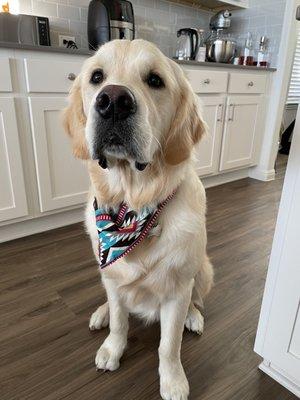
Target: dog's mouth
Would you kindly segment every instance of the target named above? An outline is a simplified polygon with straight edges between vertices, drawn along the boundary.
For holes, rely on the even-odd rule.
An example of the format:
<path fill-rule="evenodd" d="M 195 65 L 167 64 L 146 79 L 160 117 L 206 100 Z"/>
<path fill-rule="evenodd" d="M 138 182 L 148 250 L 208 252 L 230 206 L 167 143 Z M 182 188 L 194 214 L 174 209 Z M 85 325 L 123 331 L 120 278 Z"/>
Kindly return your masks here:
<path fill-rule="evenodd" d="M 129 128 L 127 136 L 122 132 L 117 132 L 114 128 L 101 135 L 97 135 L 98 140 L 94 144 L 94 154 L 93 159 L 97 160 L 100 167 L 104 169 L 108 169 L 112 166 L 117 164 L 121 161 L 123 165 L 127 163 L 133 168 L 139 171 L 144 171 L 149 163 L 145 158 L 141 149 L 141 144 L 138 144 L 133 138 L 133 134 Z"/>
<path fill-rule="evenodd" d="M 128 164 L 132 169 L 136 169 L 138 171 L 144 171 L 149 163 L 146 149 L 147 145 L 141 137 L 144 136 L 137 131 L 136 122 L 132 117 L 128 120 L 119 122 L 114 124 L 110 121 L 102 120 L 97 120 L 96 128 L 93 137 L 93 159 L 98 161 L 99 166 L 104 169 L 111 168 L 116 165 L 124 165 Z"/>
<path fill-rule="evenodd" d="M 99 157 L 98 162 L 99 166 L 103 169 L 107 169 L 108 167 L 108 163 L 107 159 L 104 155 Z M 148 165 L 149 164 L 148 162 L 144 163 L 143 163 L 136 161 L 134 163 L 135 168 L 139 171 L 144 171 Z"/>

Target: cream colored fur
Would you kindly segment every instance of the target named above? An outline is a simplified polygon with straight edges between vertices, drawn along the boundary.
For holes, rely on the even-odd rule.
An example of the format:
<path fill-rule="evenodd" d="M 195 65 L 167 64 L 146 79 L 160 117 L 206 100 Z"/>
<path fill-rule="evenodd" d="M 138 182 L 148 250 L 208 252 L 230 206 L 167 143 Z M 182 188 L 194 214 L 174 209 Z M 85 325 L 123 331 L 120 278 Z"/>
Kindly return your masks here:
<path fill-rule="evenodd" d="M 195 171 L 193 163 L 193 147 L 200 139 L 205 130 L 197 100 L 181 69 L 173 62 L 165 57 L 153 44 L 140 40 L 130 41 L 114 41 L 105 45 L 92 57 L 85 64 L 71 91 L 69 105 L 65 112 L 65 126 L 71 138 L 74 154 L 78 157 L 86 159 L 91 181 L 90 197 L 86 208 L 86 226 L 91 239 L 96 259 L 98 260 L 98 241 L 92 204 L 95 196 L 100 205 L 113 207 L 124 201 L 137 210 L 146 205 L 159 203 L 177 188 L 176 194 L 163 210 L 159 218 L 158 226 L 144 241 L 125 257 L 101 271 L 102 281 L 106 289 L 108 302 L 98 308 L 90 319 L 90 329 L 99 329 L 109 324 L 110 333 L 96 354 L 96 366 L 100 369 L 116 370 L 126 346 L 129 313 L 137 315 L 149 322 L 158 319 L 161 324 L 161 337 L 159 352 L 160 393 L 164 400 L 184 400 L 188 398 L 189 386 L 180 359 L 181 342 L 184 325 L 189 329 L 198 333 L 203 332 L 203 317 L 195 305 L 202 305 L 203 298 L 210 290 L 213 280 L 213 270 L 206 254 L 206 229 L 205 224 L 206 202 L 204 189 Z M 136 97 L 139 110 L 136 120 L 140 130 L 139 139 L 143 144 L 144 157 L 151 163 L 143 172 L 135 171 L 133 160 L 122 160 L 112 157 L 108 159 L 109 169 L 103 170 L 89 157 L 96 116 L 93 105 L 96 96 L 105 84 L 119 84 L 129 87 Z M 147 86 L 145 79 L 150 70 L 158 74 L 165 80 L 165 88 L 156 91 Z M 95 68 L 102 68 L 105 74 L 105 81 L 96 88 L 89 83 L 89 77 Z"/>

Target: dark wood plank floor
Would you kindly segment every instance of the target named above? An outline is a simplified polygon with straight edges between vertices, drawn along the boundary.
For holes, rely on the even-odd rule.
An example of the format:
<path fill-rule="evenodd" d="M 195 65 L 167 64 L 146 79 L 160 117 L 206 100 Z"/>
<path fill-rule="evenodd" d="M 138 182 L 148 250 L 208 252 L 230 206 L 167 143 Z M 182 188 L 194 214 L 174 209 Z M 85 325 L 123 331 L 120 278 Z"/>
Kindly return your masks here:
<path fill-rule="evenodd" d="M 0 400 L 26 399 L 39 400 L 87 400 L 91 399 L 112 400 L 153 400 L 159 398 L 158 365 L 157 351 L 159 339 L 159 329 L 158 324 L 145 328 L 140 321 L 131 319 L 128 347 L 119 370 L 112 373 L 96 372 L 94 365 L 95 353 L 107 334 L 107 330 L 91 333 L 88 329 L 88 317 L 105 299 L 104 291 L 99 284 L 99 277 L 88 239 L 81 224 L 63 228 L 0 245 L 1 282 L 0 287 Z M 202 337 L 184 332 L 182 359 L 191 387 L 191 400 L 287 400 L 296 398 L 256 368 L 261 360 L 253 351 L 253 346 L 278 206 L 282 187 L 286 159 L 282 156 L 278 163 L 278 173 L 275 181 L 267 183 L 246 179 L 207 190 L 209 253 L 215 266 L 216 276 L 216 285 L 206 301 L 206 328 Z"/>

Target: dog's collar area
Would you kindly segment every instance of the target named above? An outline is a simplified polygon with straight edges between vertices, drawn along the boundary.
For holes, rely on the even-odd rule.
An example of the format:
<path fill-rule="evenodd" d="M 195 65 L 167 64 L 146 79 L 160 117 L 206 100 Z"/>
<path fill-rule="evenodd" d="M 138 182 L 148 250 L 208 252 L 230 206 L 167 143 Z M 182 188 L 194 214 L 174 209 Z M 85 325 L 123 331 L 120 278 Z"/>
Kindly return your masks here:
<path fill-rule="evenodd" d="M 110 265 L 122 257 L 125 256 L 139 244 L 149 233 L 154 226 L 159 215 L 167 203 L 174 197 L 176 190 L 155 207 L 144 206 L 138 213 L 126 205 L 126 203 L 121 203 L 116 213 L 108 211 L 103 208 L 98 208 L 97 200 L 94 201 L 95 218 L 99 244 L 98 244 L 100 267 L 102 269 Z"/>

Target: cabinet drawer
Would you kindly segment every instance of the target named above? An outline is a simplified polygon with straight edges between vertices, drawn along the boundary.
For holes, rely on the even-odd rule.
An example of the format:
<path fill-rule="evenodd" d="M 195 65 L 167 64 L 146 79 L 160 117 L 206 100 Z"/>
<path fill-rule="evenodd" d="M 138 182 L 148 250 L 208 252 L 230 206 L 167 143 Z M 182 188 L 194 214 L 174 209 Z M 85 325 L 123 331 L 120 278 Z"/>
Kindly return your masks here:
<path fill-rule="evenodd" d="M 68 93 L 71 85 L 74 79 L 79 73 L 82 66 L 82 62 L 67 62 L 31 59 L 25 59 L 26 83 L 28 92 Z"/>
<path fill-rule="evenodd" d="M 247 94 L 256 93 L 264 93 L 266 86 L 266 76 L 262 75 L 250 74 L 244 74 L 230 73 L 229 86 L 228 93 L 243 93 Z"/>
<path fill-rule="evenodd" d="M 5 92 L 11 92 L 12 90 L 11 76 L 9 63 L 9 59 L 7 58 L 0 58 L 0 72 L 1 70 L 0 77 L 0 91 Z"/>
<path fill-rule="evenodd" d="M 228 77 L 228 73 L 221 71 L 213 71 L 194 69 L 186 69 L 185 71 L 188 78 L 195 93 L 222 93 L 227 91 Z"/>

